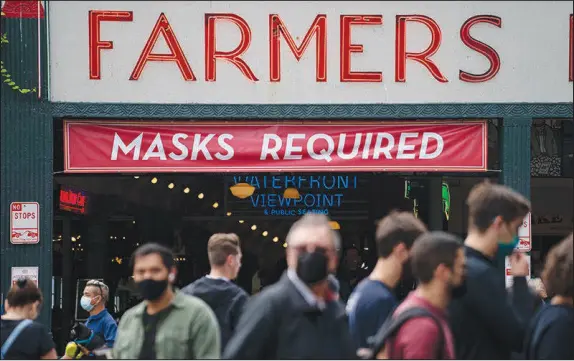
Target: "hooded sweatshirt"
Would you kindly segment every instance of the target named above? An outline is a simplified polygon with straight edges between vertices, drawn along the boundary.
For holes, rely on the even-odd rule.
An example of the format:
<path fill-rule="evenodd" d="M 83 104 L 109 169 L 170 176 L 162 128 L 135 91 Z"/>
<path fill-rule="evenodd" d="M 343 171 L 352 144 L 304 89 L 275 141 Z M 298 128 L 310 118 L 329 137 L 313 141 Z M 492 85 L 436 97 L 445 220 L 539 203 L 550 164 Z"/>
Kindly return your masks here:
<path fill-rule="evenodd" d="M 223 350 L 228 341 L 231 337 L 248 298 L 248 294 L 241 288 L 229 280 L 222 278 L 215 278 L 208 276 L 204 276 L 182 289 L 183 294 L 191 295 L 199 298 L 209 305 L 215 314 L 219 324 L 221 332 L 221 345 Z"/>

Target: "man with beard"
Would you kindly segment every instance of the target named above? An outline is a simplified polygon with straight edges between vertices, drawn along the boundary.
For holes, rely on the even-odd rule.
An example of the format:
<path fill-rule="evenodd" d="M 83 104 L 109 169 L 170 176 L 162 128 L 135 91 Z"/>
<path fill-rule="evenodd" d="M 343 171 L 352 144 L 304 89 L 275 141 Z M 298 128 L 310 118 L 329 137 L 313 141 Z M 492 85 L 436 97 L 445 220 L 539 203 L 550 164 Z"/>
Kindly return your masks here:
<path fill-rule="evenodd" d="M 112 354 L 114 359 L 218 359 L 220 355 L 220 334 L 216 317 L 208 305 L 198 298 L 174 291 L 173 287 L 176 277 L 176 270 L 173 254 L 168 248 L 154 243 L 148 243 L 138 248 L 132 256 L 133 278 L 138 290 L 144 301 L 127 311 L 120 321 L 115 344 Z"/>
<path fill-rule="evenodd" d="M 520 240 L 517 235 L 524 218 L 530 212 L 530 202 L 518 193 L 505 186 L 484 182 L 474 187 L 469 194 L 467 201 L 469 217 L 469 229 L 465 244 L 465 250 L 467 262 L 467 292 L 465 296 L 452 301 L 449 310 L 452 330 L 456 336 L 456 359 L 480 360 L 491 359 L 510 359 L 512 352 L 521 352 L 526 328 L 533 314 L 535 298 L 527 284 L 526 277 L 529 273 L 529 267 L 526 257 L 521 253 L 513 251 Z M 513 282 L 510 294 L 506 291 L 504 269 L 505 259 L 509 255 Z"/>
<path fill-rule="evenodd" d="M 337 252 L 340 240 L 330 226 L 327 216 L 315 214 L 308 214 L 293 224 L 286 239 L 287 245 L 286 254 L 288 269 L 277 283 L 264 289 L 249 301 L 232 338 L 228 343 L 224 353 L 225 359 L 349 359 L 355 357 L 355 350 L 349 333 L 343 306 L 333 294 L 328 276 L 336 271 L 338 261 Z"/>
<path fill-rule="evenodd" d="M 376 264 L 370 275 L 360 283 L 350 297 L 347 303 L 347 312 L 349 316 L 350 331 L 358 349 L 366 347 L 368 338 L 376 333 L 396 306 L 397 302 L 394 291 L 404 275 L 403 268 L 408 262 L 410 250 L 416 238 L 428 230 L 425 225 L 411 213 L 393 211 L 378 223 L 375 237 L 378 259 Z"/>

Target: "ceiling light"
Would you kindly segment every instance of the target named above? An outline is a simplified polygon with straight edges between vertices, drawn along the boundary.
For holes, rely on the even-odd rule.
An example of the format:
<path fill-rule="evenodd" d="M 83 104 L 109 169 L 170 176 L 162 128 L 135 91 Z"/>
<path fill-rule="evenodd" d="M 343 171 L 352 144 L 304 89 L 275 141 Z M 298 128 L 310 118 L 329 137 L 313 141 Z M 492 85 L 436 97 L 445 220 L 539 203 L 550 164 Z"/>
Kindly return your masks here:
<path fill-rule="evenodd" d="M 138 179 L 141 177 L 139 176 L 134 176 L 134 179 Z"/>
<path fill-rule="evenodd" d="M 279 241 L 279 239 L 277 236 L 273 238 L 273 242 L 275 242 L 275 243 Z"/>
<path fill-rule="evenodd" d="M 219 203 L 218 202 L 214 202 L 216 203 L 213 203 L 212 207 L 214 208 L 218 208 L 219 207 Z"/>
<path fill-rule="evenodd" d="M 199 193 L 201 194 L 198 194 L 197 198 L 198 196 L 198 199 L 203 199 L 204 198 L 204 194 L 203 193 Z"/>
<path fill-rule="evenodd" d="M 252 225 L 251 228 L 254 232 L 257 228 L 257 226 L 256 225 Z"/>
<path fill-rule="evenodd" d="M 173 189 L 175 186 L 175 185 L 173 182 L 169 184 L 168 187 L 169 189 Z"/>
<path fill-rule="evenodd" d="M 239 220 L 238 222 L 241 224 L 245 223 L 244 222 L 244 220 Z"/>
<path fill-rule="evenodd" d="M 231 216 L 233 214 L 231 212 L 227 212 L 227 216 Z"/>
<path fill-rule="evenodd" d="M 261 233 L 263 234 L 262 235 L 265 237 L 269 234 L 267 233 L 269 232 L 265 231 Z"/>
<path fill-rule="evenodd" d="M 188 187 L 187 187 L 182 191 L 187 194 L 188 193 L 190 192 L 190 188 Z"/>
<path fill-rule="evenodd" d="M 151 183 L 153 184 L 156 184 L 158 181 L 159 180 L 155 177 L 151 179 Z"/>

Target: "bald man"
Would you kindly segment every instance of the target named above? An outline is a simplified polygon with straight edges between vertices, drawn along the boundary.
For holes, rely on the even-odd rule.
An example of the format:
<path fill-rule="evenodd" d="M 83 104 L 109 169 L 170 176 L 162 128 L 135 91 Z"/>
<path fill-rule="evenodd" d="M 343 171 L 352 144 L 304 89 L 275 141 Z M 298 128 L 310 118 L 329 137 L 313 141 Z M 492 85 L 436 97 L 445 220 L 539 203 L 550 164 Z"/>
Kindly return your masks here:
<path fill-rule="evenodd" d="M 288 269 L 277 283 L 264 289 L 250 300 L 240 320 L 235 333 L 227 345 L 223 357 L 227 359 L 348 359 L 355 358 L 355 351 L 349 331 L 344 307 L 334 296 L 330 276 L 336 271 L 338 263 L 337 251 L 340 247 L 340 239 L 336 231 L 331 229 L 328 218 L 324 215 L 308 214 L 293 224 L 287 236 L 286 258 Z"/>

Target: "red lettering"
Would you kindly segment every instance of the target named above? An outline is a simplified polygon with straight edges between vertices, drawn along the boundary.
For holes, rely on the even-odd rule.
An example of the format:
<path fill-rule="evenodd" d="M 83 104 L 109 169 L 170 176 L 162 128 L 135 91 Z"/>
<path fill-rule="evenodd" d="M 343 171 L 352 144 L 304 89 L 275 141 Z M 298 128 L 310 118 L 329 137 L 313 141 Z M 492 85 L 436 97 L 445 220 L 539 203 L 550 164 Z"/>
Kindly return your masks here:
<path fill-rule="evenodd" d="M 163 62 L 168 61 L 172 61 L 176 63 L 182 74 L 183 78 L 187 81 L 195 81 L 196 79 L 187 59 L 164 13 L 161 13 L 146 43 L 129 79 L 132 80 L 138 80 L 140 77 L 144 68 L 148 61 L 159 61 Z M 170 54 L 158 54 L 152 53 L 160 34 L 163 36 L 170 50 Z"/>
<path fill-rule="evenodd" d="M 487 23 L 501 28 L 501 18 L 497 16 L 487 15 L 478 15 L 468 19 L 462 26 L 460 30 L 460 37 L 463 43 L 471 49 L 485 56 L 491 64 L 488 70 L 481 74 L 473 74 L 460 70 L 459 73 L 459 79 L 466 82 L 473 83 L 485 82 L 490 80 L 496 76 L 500 69 L 501 63 L 499 55 L 493 48 L 486 44 L 477 40 L 470 35 L 470 30 L 473 25 L 480 23 Z"/>
<path fill-rule="evenodd" d="M 206 26 L 205 35 L 205 73 L 206 81 L 216 81 L 216 59 L 223 59 L 228 61 L 235 65 L 243 74 L 247 78 L 252 81 L 258 81 L 258 79 L 244 60 L 240 58 L 250 46 L 251 40 L 251 29 L 244 19 L 237 15 L 228 13 L 230 14 L 205 14 L 205 22 Z M 237 25 L 241 33 L 241 39 L 240 43 L 234 50 L 228 51 L 220 51 L 216 50 L 216 43 L 215 24 L 216 20 L 223 20 L 230 21 Z"/>
<path fill-rule="evenodd" d="M 382 72 L 355 72 L 351 70 L 351 53 L 363 53 L 363 45 L 359 44 L 351 44 L 351 25 L 382 25 L 383 21 L 382 15 L 341 15 L 340 20 L 340 82 L 383 82 L 383 77 Z"/>
<path fill-rule="evenodd" d="M 89 19 L 89 78 L 93 80 L 101 79 L 101 50 L 106 49 L 113 49 L 113 41 L 100 41 L 100 27 L 102 21 L 133 21 L 133 13 L 130 11 L 119 11 L 97 10 L 90 10 L 88 15 Z"/>
<path fill-rule="evenodd" d="M 569 82 L 573 82 L 574 74 L 573 75 L 574 59 L 574 25 L 573 14 L 570 15 L 570 20 L 569 49 Z"/>
<path fill-rule="evenodd" d="M 327 82 L 327 48 L 326 15 L 322 14 L 317 15 L 310 28 L 305 35 L 299 47 L 295 44 L 295 42 L 282 21 L 278 14 L 271 14 L 269 17 L 270 68 L 270 82 L 279 82 L 281 79 L 281 71 L 280 40 L 282 33 L 287 44 L 297 61 L 300 61 L 312 38 L 315 34 L 317 35 L 316 48 L 316 82 Z"/>
<path fill-rule="evenodd" d="M 430 17 L 422 15 L 396 15 L 396 32 L 395 77 L 396 82 L 406 82 L 406 61 L 410 59 L 418 62 L 427 68 L 435 79 L 444 83 L 448 81 L 442 74 L 434 62 L 429 58 L 437 52 L 440 46 L 442 37 L 440 28 L 436 22 Z M 416 22 L 424 25 L 431 31 L 431 43 L 424 51 L 417 53 L 411 53 L 406 51 L 406 22 Z"/>

